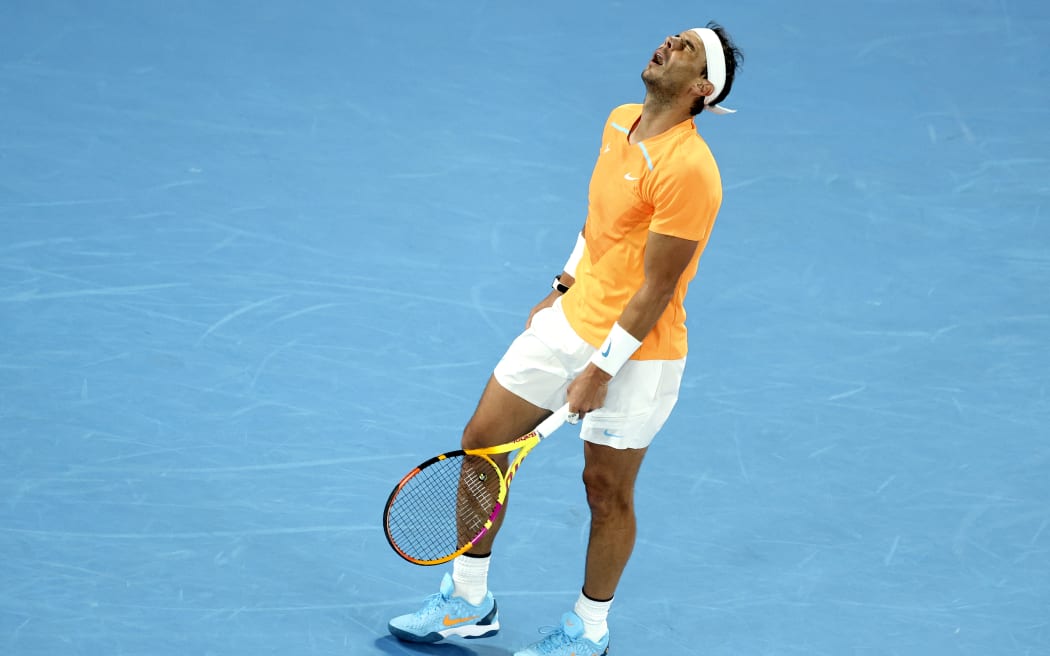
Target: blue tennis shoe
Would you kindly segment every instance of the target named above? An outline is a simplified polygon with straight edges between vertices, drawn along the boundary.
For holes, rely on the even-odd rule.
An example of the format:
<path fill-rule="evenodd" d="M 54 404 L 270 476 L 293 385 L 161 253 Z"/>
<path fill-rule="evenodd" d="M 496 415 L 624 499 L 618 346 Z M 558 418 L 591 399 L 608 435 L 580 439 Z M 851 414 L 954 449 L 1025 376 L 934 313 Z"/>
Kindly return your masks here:
<path fill-rule="evenodd" d="M 454 586 L 451 574 L 445 573 L 439 592 L 428 597 L 419 611 L 393 618 L 388 625 L 389 632 L 397 638 L 404 641 L 424 643 L 435 643 L 454 636 L 469 639 L 483 638 L 495 635 L 499 630 L 498 611 L 493 596 L 488 592 L 480 605 L 472 605 L 462 598 L 453 596 Z"/>

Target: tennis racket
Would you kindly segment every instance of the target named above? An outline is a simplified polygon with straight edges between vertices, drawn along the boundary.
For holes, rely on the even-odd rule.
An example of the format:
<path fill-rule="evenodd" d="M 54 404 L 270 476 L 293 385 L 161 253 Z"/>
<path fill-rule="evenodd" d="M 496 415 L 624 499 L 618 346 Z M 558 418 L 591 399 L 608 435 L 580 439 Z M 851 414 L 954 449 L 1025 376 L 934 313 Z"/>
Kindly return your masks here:
<path fill-rule="evenodd" d="M 445 563 L 466 552 L 490 529 L 504 506 L 512 479 L 528 453 L 565 422 L 570 411 L 567 404 L 546 419 L 534 430 L 508 443 L 487 448 L 451 451 L 429 459 L 410 471 L 395 487 L 388 498 L 384 512 L 384 527 L 387 540 L 396 553 L 409 562 L 421 565 L 434 565 Z M 504 473 L 490 456 L 518 452 Z"/>

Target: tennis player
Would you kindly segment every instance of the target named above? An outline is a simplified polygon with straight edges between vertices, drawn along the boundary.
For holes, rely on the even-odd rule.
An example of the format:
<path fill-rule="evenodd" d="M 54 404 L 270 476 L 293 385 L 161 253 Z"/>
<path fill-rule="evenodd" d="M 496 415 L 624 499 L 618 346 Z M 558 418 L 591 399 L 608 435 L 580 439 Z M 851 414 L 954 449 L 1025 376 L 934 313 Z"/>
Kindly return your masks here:
<path fill-rule="evenodd" d="M 567 400 L 572 423 L 580 422 L 585 460 L 583 474 L 591 520 L 582 589 L 572 610 L 563 615 L 559 628 L 515 656 L 597 656 L 608 653 L 610 637 L 607 619 L 614 594 L 635 542 L 634 485 L 647 449 L 677 401 L 687 353 L 684 301 L 723 199 L 720 173 L 707 144 L 697 133 L 693 117 L 704 111 L 718 115 L 733 112 L 718 105 L 729 93 L 742 55 L 721 26 L 711 23 L 665 38 L 642 72 L 646 91 L 643 103 L 617 106 L 606 121 L 589 191 L 588 216 L 572 253 L 548 296 L 531 311 L 526 327 L 498 363 L 463 434 L 463 449 L 481 448 L 506 442 L 528 432 Z M 482 638 L 499 631 L 498 609 L 486 583 L 492 547 L 503 513 L 498 523 L 468 553 L 454 560 L 452 571 L 418 611 L 391 619 L 388 630 L 400 640 L 434 643 L 448 637 Z"/>

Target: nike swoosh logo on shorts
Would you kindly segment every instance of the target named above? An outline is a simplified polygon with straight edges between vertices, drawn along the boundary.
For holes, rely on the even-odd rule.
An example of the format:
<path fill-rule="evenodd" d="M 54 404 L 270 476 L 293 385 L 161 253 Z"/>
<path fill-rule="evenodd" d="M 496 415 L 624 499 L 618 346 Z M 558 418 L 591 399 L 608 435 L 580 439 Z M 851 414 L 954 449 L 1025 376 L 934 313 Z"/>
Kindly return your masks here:
<path fill-rule="evenodd" d="M 603 430 L 603 435 L 610 438 L 621 438 L 624 436 L 623 435 L 616 433 L 612 432 L 608 429 Z"/>

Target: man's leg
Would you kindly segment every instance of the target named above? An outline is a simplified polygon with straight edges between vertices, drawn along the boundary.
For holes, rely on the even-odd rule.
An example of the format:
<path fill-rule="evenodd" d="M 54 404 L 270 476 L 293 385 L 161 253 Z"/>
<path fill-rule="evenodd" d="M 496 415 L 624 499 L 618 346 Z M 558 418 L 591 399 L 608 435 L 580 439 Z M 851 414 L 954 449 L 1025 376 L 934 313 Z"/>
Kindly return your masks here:
<path fill-rule="evenodd" d="M 391 619 L 389 631 L 399 639 L 415 642 L 437 642 L 449 637 L 478 638 L 495 635 L 499 630 L 498 610 L 495 601 L 487 588 L 488 556 L 506 511 L 505 507 L 489 530 L 467 555 L 458 557 L 453 563 L 453 573 L 445 575 L 438 592 L 427 599 L 420 610 Z M 490 378 L 473 415 L 463 432 L 462 447 L 468 449 L 498 445 L 512 440 L 534 429 L 551 412 L 525 401 L 501 386 L 494 378 Z M 501 467 L 506 468 L 507 456 L 492 457 Z"/>
<path fill-rule="evenodd" d="M 636 533 L 636 519 L 634 511 L 634 488 L 639 470 L 647 449 L 620 449 L 584 442 L 585 466 L 583 475 L 591 517 L 590 536 L 587 551 L 585 577 L 583 589 L 584 594 L 594 600 L 609 600 L 614 596 L 617 585 L 633 550 Z"/>
<path fill-rule="evenodd" d="M 462 449 L 475 449 L 503 444 L 529 432 L 550 415 L 551 411 L 534 405 L 505 389 L 491 376 L 476 409 L 463 432 Z M 483 555 L 491 552 L 494 540 L 502 524 L 506 511 L 505 506 L 491 528 L 469 553 Z M 505 454 L 499 454 L 491 457 L 505 472 L 509 457 Z"/>
<path fill-rule="evenodd" d="M 572 612 L 564 614 L 560 629 L 539 642 L 519 652 L 515 656 L 590 654 L 608 654 L 609 634 L 606 618 L 619 580 L 633 549 L 636 531 L 634 508 L 634 486 L 646 449 L 621 449 L 585 442 L 585 466 L 583 476 L 592 517 L 583 590 Z"/>

